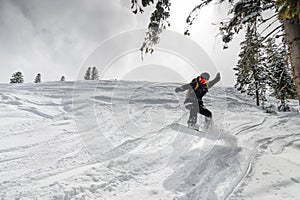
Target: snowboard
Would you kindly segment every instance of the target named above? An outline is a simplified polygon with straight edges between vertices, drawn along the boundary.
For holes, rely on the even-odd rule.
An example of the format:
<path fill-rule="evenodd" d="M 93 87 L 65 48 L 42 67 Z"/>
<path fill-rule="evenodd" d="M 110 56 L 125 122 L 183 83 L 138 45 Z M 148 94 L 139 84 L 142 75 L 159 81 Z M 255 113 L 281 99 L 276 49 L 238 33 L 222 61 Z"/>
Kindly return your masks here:
<path fill-rule="evenodd" d="M 171 128 L 176 131 L 192 135 L 209 139 L 213 140 L 217 140 L 219 139 L 219 135 L 213 133 L 209 133 L 205 131 L 201 130 L 197 130 L 189 128 L 188 127 L 188 126 L 176 123 L 174 123 L 170 125 Z"/>

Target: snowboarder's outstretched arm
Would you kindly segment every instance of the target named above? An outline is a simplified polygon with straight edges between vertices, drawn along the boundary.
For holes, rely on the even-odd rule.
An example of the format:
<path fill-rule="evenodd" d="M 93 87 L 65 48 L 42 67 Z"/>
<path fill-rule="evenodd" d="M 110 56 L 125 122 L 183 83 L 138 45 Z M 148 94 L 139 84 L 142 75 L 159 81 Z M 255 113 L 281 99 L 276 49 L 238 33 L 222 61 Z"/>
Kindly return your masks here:
<path fill-rule="evenodd" d="M 212 88 L 215 84 L 221 80 L 221 76 L 220 73 L 217 73 L 216 77 L 212 80 L 208 82 L 208 88 Z"/>
<path fill-rule="evenodd" d="M 193 79 L 191 83 L 180 86 L 182 87 L 177 87 L 175 90 L 175 92 L 179 92 L 184 91 L 190 89 L 192 89 L 196 87 L 196 79 Z"/>
<path fill-rule="evenodd" d="M 175 89 L 175 92 L 179 92 L 184 91 L 190 89 L 194 89 L 196 86 L 197 79 L 193 79 L 191 83 L 183 85 L 184 86 L 178 87 Z M 220 73 L 217 73 L 216 77 L 212 80 L 207 83 L 208 88 L 212 88 L 215 84 L 221 80 L 221 76 Z"/>

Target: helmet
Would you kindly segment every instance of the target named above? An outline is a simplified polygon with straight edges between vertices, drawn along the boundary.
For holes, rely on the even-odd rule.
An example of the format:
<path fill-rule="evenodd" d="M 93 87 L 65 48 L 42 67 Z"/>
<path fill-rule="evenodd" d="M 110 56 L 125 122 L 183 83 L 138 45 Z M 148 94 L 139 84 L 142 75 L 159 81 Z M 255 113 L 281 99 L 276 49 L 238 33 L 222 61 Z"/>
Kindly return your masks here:
<path fill-rule="evenodd" d="M 205 72 L 203 73 L 201 73 L 200 77 L 206 80 L 209 80 L 210 76 L 209 73 Z"/>

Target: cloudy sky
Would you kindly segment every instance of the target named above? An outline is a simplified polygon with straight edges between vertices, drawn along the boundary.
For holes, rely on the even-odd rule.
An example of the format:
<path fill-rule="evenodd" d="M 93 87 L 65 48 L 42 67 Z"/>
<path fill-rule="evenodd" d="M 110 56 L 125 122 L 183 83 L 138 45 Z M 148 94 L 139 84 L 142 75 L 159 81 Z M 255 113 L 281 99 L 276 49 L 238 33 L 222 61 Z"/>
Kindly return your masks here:
<path fill-rule="evenodd" d="M 113 78 L 139 80 L 183 82 L 197 75 L 197 71 L 209 71 L 213 77 L 218 70 L 222 73 L 223 85 L 234 85 L 234 73 L 232 69 L 236 62 L 239 49 L 238 43 L 241 37 L 237 37 L 230 46 L 229 50 L 222 50 L 222 43 L 218 35 L 218 27 L 212 24 L 227 16 L 221 13 L 224 8 L 217 6 L 211 6 L 203 9 L 196 23 L 191 29 L 191 37 L 182 36 L 184 28 L 186 16 L 198 1 L 194 0 L 187 1 L 183 0 L 173 1 L 170 20 L 171 24 L 169 30 L 174 32 L 162 35 L 162 43 L 153 55 L 147 55 L 144 61 L 141 61 L 138 49 L 143 40 L 144 34 L 142 28 L 146 28 L 152 9 L 148 8 L 143 15 L 135 15 L 130 11 L 131 0 L 91 0 L 87 1 L 77 0 L 0 0 L 0 70 L 0 82 L 8 82 L 12 73 L 19 70 L 24 74 L 25 82 L 32 82 L 37 73 L 41 73 L 43 81 L 59 80 L 60 76 L 65 75 L 67 80 L 74 80 L 81 79 L 87 66 L 98 66 L 103 79 Z M 193 46 L 195 42 L 199 47 Z M 194 67 L 199 67 L 195 71 Z"/>

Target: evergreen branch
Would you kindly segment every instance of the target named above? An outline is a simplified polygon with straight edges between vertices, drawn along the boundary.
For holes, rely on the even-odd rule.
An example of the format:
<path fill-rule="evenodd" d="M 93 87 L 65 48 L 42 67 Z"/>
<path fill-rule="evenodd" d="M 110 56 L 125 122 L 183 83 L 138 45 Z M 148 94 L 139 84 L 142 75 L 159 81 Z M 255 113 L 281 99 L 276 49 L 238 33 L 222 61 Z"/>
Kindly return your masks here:
<path fill-rule="evenodd" d="M 268 26 L 264 28 L 260 34 L 262 34 L 268 29 L 275 23 L 278 21 L 277 19 L 275 20 L 269 24 L 268 25 Z"/>
<path fill-rule="evenodd" d="M 187 26 L 185 28 L 184 35 L 190 35 L 189 30 L 189 28 L 197 18 L 198 15 L 201 8 L 207 5 L 211 2 L 213 1 L 211 0 L 207 0 L 203 2 L 194 7 L 190 13 L 189 14 L 186 20 Z"/>
<path fill-rule="evenodd" d="M 264 37 L 263 38 L 261 41 L 263 41 L 270 37 L 274 32 L 283 27 L 283 25 L 281 25 L 279 26 L 274 29 L 268 34 Z"/>
<path fill-rule="evenodd" d="M 284 71 L 283 69 L 280 75 L 279 82 L 278 84 L 280 85 L 281 83 L 284 72 Z"/>
<path fill-rule="evenodd" d="M 278 91 L 277 95 L 280 96 L 280 94 L 283 90 L 284 89 L 288 86 L 288 83 L 287 83 Z"/>
<path fill-rule="evenodd" d="M 263 19 L 263 20 L 260 24 L 259 26 L 267 22 L 275 17 L 279 16 L 278 15 L 277 13 L 272 16 L 266 19 Z M 277 20 L 278 20 L 278 19 L 277 18 Z"/>

